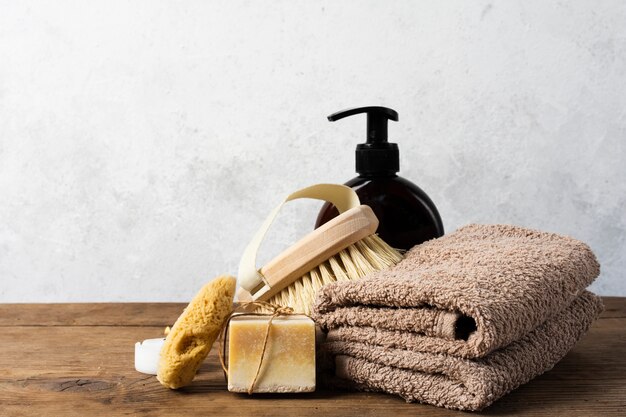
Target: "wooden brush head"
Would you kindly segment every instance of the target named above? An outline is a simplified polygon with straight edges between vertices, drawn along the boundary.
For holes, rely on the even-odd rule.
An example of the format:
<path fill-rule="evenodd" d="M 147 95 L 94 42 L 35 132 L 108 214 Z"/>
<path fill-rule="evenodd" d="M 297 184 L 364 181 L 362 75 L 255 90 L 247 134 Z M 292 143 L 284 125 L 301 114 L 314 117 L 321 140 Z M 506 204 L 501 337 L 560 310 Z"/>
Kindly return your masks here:
<path fill-rule="evenodd" d="M 257 286 L 249 290 L 242 287 L 237 292 L 237 297 L 239 301 L 267 300 L 288 286 L 305 274 L 349 246 L 375 233 L 379 222 L 370 207 L 365 205 L 359 205 L 348 210 L 310 233 L 288 248 L 261 268 L 260 273 L 264 279 Z"/>

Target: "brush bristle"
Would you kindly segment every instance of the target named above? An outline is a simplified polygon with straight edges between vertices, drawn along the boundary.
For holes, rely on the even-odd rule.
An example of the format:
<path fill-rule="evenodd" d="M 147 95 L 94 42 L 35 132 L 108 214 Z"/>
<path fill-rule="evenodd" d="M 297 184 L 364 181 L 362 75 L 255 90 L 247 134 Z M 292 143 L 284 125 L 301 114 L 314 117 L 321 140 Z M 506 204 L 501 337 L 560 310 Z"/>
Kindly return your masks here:
<path fill-rule="evenodd" d="M 387 268 L 398 263 L 403 257 L 399 252 L 391 247 L 376 235 L 371 235 L 346 248 L 303 276 L 268 300 L 270 303 L 290 307 L 296 312 L 310 315 L 317 290 L 323 286 L 332 282 L 358 279 L 370 273 Z"/>

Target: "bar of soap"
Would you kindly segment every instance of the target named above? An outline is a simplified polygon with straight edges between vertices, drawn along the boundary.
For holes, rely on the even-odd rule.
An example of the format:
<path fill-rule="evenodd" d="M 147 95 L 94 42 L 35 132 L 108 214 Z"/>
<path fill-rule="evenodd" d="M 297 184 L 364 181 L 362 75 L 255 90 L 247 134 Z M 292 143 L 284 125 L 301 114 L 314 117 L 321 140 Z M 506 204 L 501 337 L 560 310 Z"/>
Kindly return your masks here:
<path fill-rule="evenodd" d="M 302 315 L 276 316 L 272 322 L 265 353 L 259 375 L 253 389 L 254 393 L 290 393 L 311 392 L 315 390 L 315 324 L 309 317 Z M 228 390 L 232 392 L 248 392 L 260 362 L 264 338 L 269 320 L 269 316 L 248 316 L 244 315 L 231 318 L 229 327 Z"/>

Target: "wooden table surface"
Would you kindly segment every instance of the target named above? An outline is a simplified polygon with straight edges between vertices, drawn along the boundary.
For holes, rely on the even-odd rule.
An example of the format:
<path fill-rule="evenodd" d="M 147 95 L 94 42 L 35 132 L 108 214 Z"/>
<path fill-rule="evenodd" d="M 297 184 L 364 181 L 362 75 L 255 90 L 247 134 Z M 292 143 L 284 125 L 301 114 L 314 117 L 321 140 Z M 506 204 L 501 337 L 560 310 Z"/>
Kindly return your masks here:
<path fill-rule="evenodd" d="M 165 325 L 173 323 L 185 305 L 166 303 L 133 303 L 129 304 L 0 304 L 0 416 L 55 416 L 122 415 L 159 416 L 163 415 L 212 416 L 379 416 L 458 415 L 462 413 L 421 404 L 408 404 L 398 397 L 382 394 L 318 391 L 312 394 L 249 396 L 228 392 L 214 348 L 191 387 L 173 392 L 162 387 L 154 377 L 136 372 L 134 368 L 134 342 L 160 336 Z M 626 298 L 605 298 L 606 310 L 584 338 L 555 368 L 506 396 L 479 414 L 492 415 L 597 416 L 626 415 Z"/>

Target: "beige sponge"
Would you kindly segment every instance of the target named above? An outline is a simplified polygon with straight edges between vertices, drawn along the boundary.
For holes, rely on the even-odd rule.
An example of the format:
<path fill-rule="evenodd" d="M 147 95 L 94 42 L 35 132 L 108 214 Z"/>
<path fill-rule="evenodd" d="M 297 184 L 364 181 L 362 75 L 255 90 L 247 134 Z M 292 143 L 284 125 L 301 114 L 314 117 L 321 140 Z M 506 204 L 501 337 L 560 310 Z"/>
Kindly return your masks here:
<path fill-rule="evenodd" d="M 164 386 L 174 389 L 187 385 L 192 381 L 199 367 L 208 354 L 220 331 L 232 309 L 236 283 L 236 279 L 231 276 L 221 276 L 214 279 L 203 287 L 192 300 L 172 327 L 161 350 L 157 378 Z"/>

